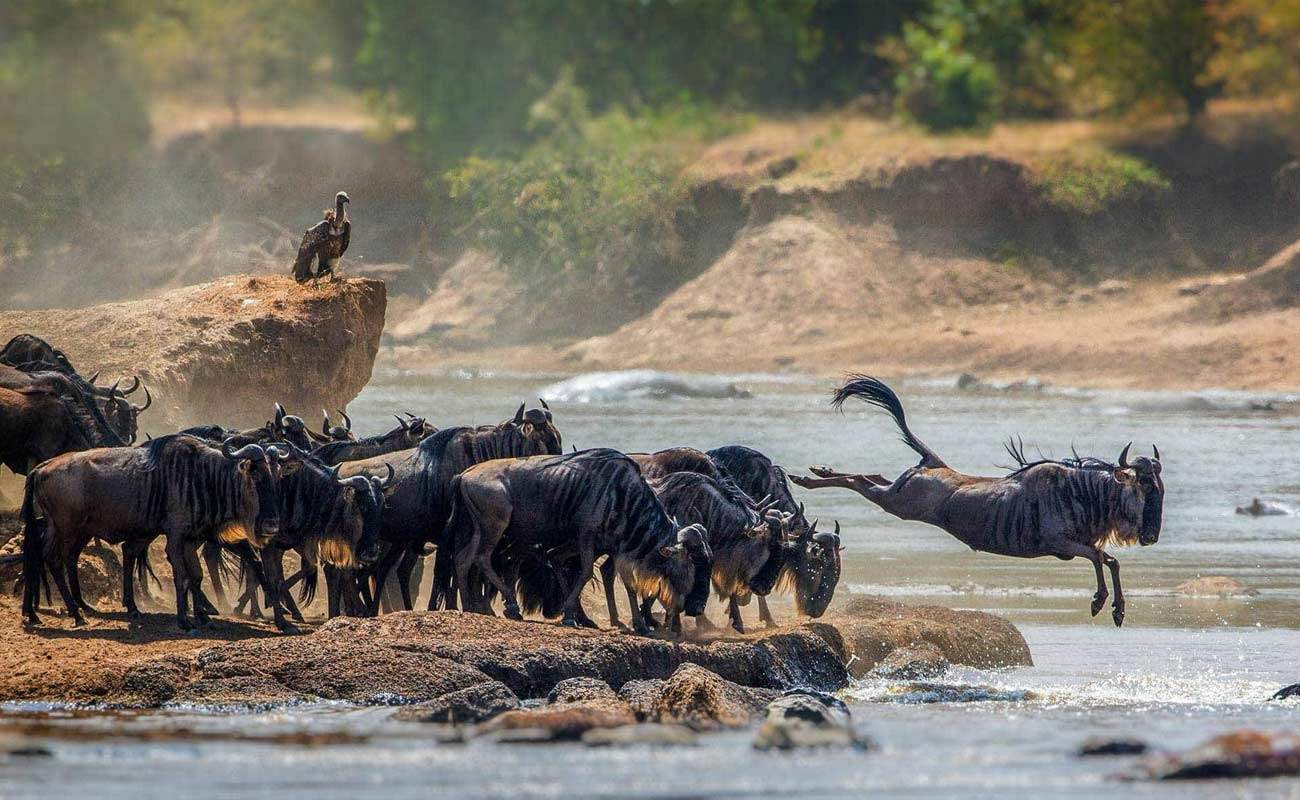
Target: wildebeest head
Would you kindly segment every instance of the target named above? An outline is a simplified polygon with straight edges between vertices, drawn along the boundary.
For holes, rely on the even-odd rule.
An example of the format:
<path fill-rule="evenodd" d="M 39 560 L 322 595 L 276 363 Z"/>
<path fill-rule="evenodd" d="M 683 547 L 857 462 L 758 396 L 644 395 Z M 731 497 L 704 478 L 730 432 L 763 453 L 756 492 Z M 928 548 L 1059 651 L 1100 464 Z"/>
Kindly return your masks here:
<path fill-rule="evenodd" d="M 529 450 L 536 455 L 559 455 L 563 453 L 561 434 L 553 423 L 553 417 L 548 405 L 541 399 L 542 408 L 524 410 L 526 404 L 521 403 L 514 417 L 502 424 L 514 427 L 530 444 Z"/>
<path fill-rule="evenodd" d="M 426 422 L 424 418 L 418 417 L 408 412 L 404 412 L 406 419 L 401 416 L 393 415 L 400 427 L 400 434 L 407 447 L 415 447 L 426 437 L 437 432 L 437 428 Z M 397 434 L 396 430 L 387 435 Z"/>
<path fill-rule="evenodd" d="M 751 535 L 764 539 L 767 544 L 767 559 L 748 582 L 749 590 L 764 597 L 771 592 L 785 570 L 787 558 L 787 540 L 795 514 L 785 513 L 774 507 L 776 501 L 768 499 L 759 504 L 758 513 L 761 521 L 751 529 Z"/>
<path fill-rule="evenodd" d="M 275 412 L 274 427 L 277 437 L 309 452 L 314 447 L 305 422 L 302 418 L 295 415 L 287 414 L 283 406 L 278 401 L 275 405 Z"/>
<path fill-rule="evenodd" d="M 287 454 L 273 446 L 266 448 L 253 443 L 232 451 L 228 441 L 222 445 L 221 451 L 225 457 L 237 462 L 237 471 L 241 484 L 241 494 L 253 508 L 249 508 L 254 522 L 254 529 L 251 533 L 258 543 L 266 543 L 280 531 L 281 505 L 278 464 Z"/>
<path fill-rule="evenodd" d="M 350 418 L 345 411 L 339 409 L 338 412 L 342 417 L 345 423 L 341 426 L 331 424 L 327 411 L 322 408 L 322 415 L 323 419 L 322 428 L 322 434 L 329 439 L 333 441 L 355 441 L 356 437 L 352 432 L 352 423 Z"/>
<path fill-rule="evenodd" d="M 837 520 L 833 533 L 818 532 L 816 520 L 809 526 L 799 531 L 786 545 L 786 568 L 783 578 L 793 582 L 796 605 L 799 612 L 813 618 L 817 618 L 824 614 L 833 597 L 841 572 L 840 545 L 840 527 Z"/>
<path fill-rule="evenodd" d="M 1162 470 L 1158 448 L 1153 445 L 1153 458 L 1138 455 L 1131 464 L 1127 459 L 1131 443 L 1123 449 L 1113 472 L 1115 478 L 1124 488 L 1124 504 L 1132 506 L 1132 511 L 1141 511 L 1130 515 L 1140 520 L 1136 536 L 1140 545 L 1147 546 L 1157 542 L 1161 531 L 1163 504 L 1165 489 L 1161 476 Z"/>
<path fill-rule="evenodd" d="M 368 477 L 359 475 L 338 481 L 345 489 L 345 501 L 354 505 L 360 517 L 360 532 L 353 544 L 353 551 L 359 565 L 366 566 L 374 563 L 380 555 L 380 534 L 387 494 L 394 488 L 394 468 L 386 463 L 388 474 L 386 478 L 375 476 Z M 333 472 L 336 481 L 339 467 L 335 466 Z"/>
<path fill-rule="evenodd" d="M 103 402 L 103 413 L 107 422 L 120 437 L 133 443 L 138 434 L 138 416 L 152 406 L 152 395 L 147 386 L 143 386 L 145 401 L 141 406 L 131 403 L 126 397 L 142 385 L 137 376 L 131 389 L 119 390 L 117 381 L 113 384 Z"/>
<path fill-rule="evenodd" d="M 713 557 L 708 541 L 706 528 L 697 523 L 678 528 L 675 544 L 660 548 L 659 554 L 664 558 L 663 573 L 669 588 L 682 605 L 687 615 L 696 617 L 703 612 L 708 599 Z"/>

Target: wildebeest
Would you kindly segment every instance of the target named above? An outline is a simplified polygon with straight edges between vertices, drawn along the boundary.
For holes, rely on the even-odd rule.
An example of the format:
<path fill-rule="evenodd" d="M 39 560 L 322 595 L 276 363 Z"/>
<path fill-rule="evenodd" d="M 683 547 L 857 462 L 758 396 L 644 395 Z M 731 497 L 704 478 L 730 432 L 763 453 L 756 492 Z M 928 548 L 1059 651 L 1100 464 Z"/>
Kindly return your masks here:
<path fill-rule="evenodd" d="M 713 559 L 704 529 L 697 524 L 680 527 L 673 522 L 631 458 L 611 449 L 593 449 L 562 455 L 490 461 L 467 469 L 451 481 L 454 508 L 446 539 L 454 544 L 456 576 L 464 609 L 492 613 L 482 598 L 475 597 L 470 572 L 476 569 L 503 597 L 507 618 L 522 619 L 513 581 L 498 574 L 491 558 L 503 541 L 514 547 L 541 546 L 559 563 L 576 557 L 577 567 L 569 574 L 562 609 L 564 625 L 579 625 L 585 616 L 579 612 L 581 590 L 591 578 L 594 560 L 603 554 L 613 559 L 620 575 L 638 595 L 657 597 L 667 608 L 677 630 L 679 612 L 698 616 L 706 602 Z M 633 600 L 634 624 L 645 629 Z"/>
<path fill-rule="evenodd" d="M 832 402 L 837 408 L 854 396 L 891 414 L 905 442 L 922 460 L 891 483 L 878 475 L 846 474 L 823 467 L 811 469 L 818 478 L 794 478 L 794 483 L 807 488 L 837 487 L 851 489 L 898 518 L 926 522 L 940 527 L 976 551 L 1016 557 L 1054 556 L 1066 561 L 1081 556 L 1093 563 L 1098 587 L 1090 609 L 1095 617 L 1108 597 L 1102 565 L 1109 567 L 1114 587 L 1113 618 L 1117 627 L 1123 623 L 1125 606 L 1116 559 L 1104 550 L 1109 544 L 1155 544 L 1161 531 L 1164 490 L 1158 449 L 1151 460 L 1143 455 L 1128 463 L 1129 446 L 1124 447 L 1116 464 L 1093 458 L 1029 462 L 1018 449 L 1008 446 L 1020 466 L 1002 478 L 969 476 L 955 471 L 910 431 L 900 399 L 887 385 L 872 377 L 857 374 L 836 391 Z"/>
<path fill-rule="evenodd" d="M 380 593 L 389 572 L 395 567 L 405 609 L 412 608 L 409 579 L 427 544 L 441 545 L 451 506 L 451 479 L 472 465 L 488 460 L 562 453 L 562 439 L 549 410 L 527 409 L 521 404 L 513 417 L 493 426 L 445 428 L 426 438 L 407 456 L 406 451 L 343 463 L 341 475 L 383 475 L 389 462 L 396 470 L 396 482 L 386 506 L 382 538 L 389 548 L 372 571 L 376 589 L 371 602 L 371 614 L 377 614 Z M 428 603 L 431 610 L 445 603 L 454 608 L 455 599 L 436 588 L 451 586 L 451 554 L 440 547 L 435 556 L 435 588 Z"/>
<path fill-rule="evenodd" d="M 84 381 L 53 371 L 24 372 L 12 366 L 0 364 L 0 388 L 27 394 L 43 393 L 58 398 L 68 409 L 81 426 L 83 434 L 92 446 L 124 446 L 130 443 L 129 438 L 121 435 L 107 420 L 100 404 L 89 390 L 83 387 Z"/>
<path fill-rule="evenodd" d="M 87 434 L 87 425 L 58 396 L 44 392 L 20 392 L 0 387 L 0 462 L 19 475 L 25 475 L 39 463 L 62 453 L 88 449 L 96 445 L 95 440 Z"/>
<path fill-rule="evenodd" d="M 337 467 L 331 469 L 304 451 L 294 449 L 280 467 L 280 489 L 281 509 L 279 530 L 261 550 L 261 560 L 267 583 L 274 591 L 267 596 L 267 604 L 272 607 L 276 626 L 283 631 L 294 631 L 284 618 L 285 581 L 283 571 L 283 556 L 288 549 L 299 550 L 305 564 L 320 561 L 343 569 L 371 563 L 377 556 L 386 490 L 391 486 L 393 472 L 391 467 L 387 478 L 358 476 L 340 479 Z M 309 603 L 315 591 L 315 571 L 310 571 L 305 578 L 303 600 Z"/>
<path fill-rule="evenodd" d="M 29 624 L 38 624 L 37 595 L 43 568 L 48 568 L 74 622 L 83 623 L 77 574 L 77 557 L 92 536 L 114 543 L 151 540 L 162 531 L 174 578 L 178 624 L 184 631 L 192 628 L 188 601 L 192 595 L 199 623 L 206 623 L 208 604 L 200 590 L 201 571 L 196 550 L 205 539 L 216 538 L 224 542 L 247 541 L 258 548 L 275 535 L 281 523 L 276 451 L 251 444 L 237 450 L 217 450 L 195 437 L 177 434 L 157 438 L 140 448 L 107 448 L 64 454 L 39 465 L 28 476 L 21 513 L 24 526 L 24 616 Z M 130 596 L 130 568 L 124 570 L 124 598 Z"/>
<path fill-rule="evenodd" d="M 833 533 L 816 531 L 817 523 L 808 521 L 802 504 L 795 500 L 790 490 L 786 472 L 760 451 L 740 445 L 728 445 L 707 451 L 711 460 L 723 471 L 749 496 L 759 498 L 770 497 L 774 508 L 789 515 L 788 527 L 790 538 L 777 588 L 792 587 L 797 611 L 814 619 L 822 616 L 832 600 L 841 574 L 839 523 L 835 523 Z M 766 603 L 766 594 L 758 593 L 760 620 L 770 628 L 776 624 Z"/>
<path fill-rule="evenodd" d="M 0 351 L 0 364 L 6 364 L 27 371 L 33 371 L 28 367 L 37 367 L 42 371 L 57 371 L 67 375 L 74 375 L 78 374 L 64 353 L 41 338 L 31 334 L 24 333 L 13 336 Z"/>
<path fill-rule="evenodd" d="M 747 602 L 752 593 L 765 594 L 772 590 L 784 566 L 786 550 L 785 526 L 789 518 L 770 507 L 770 499 L 754 512 L 747 502 L 736 501 L 715 479 L 696 472 L 675 472 L 649 484 L 666 511 L 676 523 L 697 523 L 708 531 L 708 542 L 713 555 L 711 578 L 717 596 L 728 599 L 728 612 L 733 628 L 744 633 L 739 607 Z M 618 623 L 613 587 L 616 559 L 609 559 L 601 567 L 611 622 Z M 641 616 L 643 624 L 649 622 L 649 601 L 643 604 Z"/>
<path fill-rule="evenodd" d="M 337 410 L 345 424 L 341 426 L 332 425 L 327 411 L 322 408 L 322 434 L 332 442 L 344 442 L 355 441 L 356 437 L 352 432 L 352 421 L 346 412 L 340 409 Z"/>
<path fill-rule="evenodd" d="M 383 434 L 360 438 L 353 441 L 336 441 L 322 445 L 313 451 L 314 456 L 328 465 L 367 459 L 416 447 L 424 437 L 437 430 L 420 418 L 409 415 L 407 420 L 395 416 L 399 426 Z"/>

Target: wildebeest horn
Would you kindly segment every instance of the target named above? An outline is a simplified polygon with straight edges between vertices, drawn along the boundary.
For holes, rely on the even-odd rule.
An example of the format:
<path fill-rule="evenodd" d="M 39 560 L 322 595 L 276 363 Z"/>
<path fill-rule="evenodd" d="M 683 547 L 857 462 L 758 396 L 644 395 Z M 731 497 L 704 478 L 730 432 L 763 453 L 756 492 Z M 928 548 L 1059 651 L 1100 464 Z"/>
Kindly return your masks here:
<path fill-rule="evenodd" d="M 282 449 L 273 444 L 265 448 L 265 453 L 270 456 L 275 460 L 282 463 L 290 460 L 293 454 L 289 449 Z"/>
<path fill-rule="evenodd" d="M 100 374 L 101 370 L 96 370 L 90 377 L 87 382 L 93 385 L 96 381 Z"/>
<path fill-rule="evenodd" d="M 389 463 L 384 463 L 388 473 L 386 478 L 382 480 L 380 487 L 382 489 L 386 489 L 393 484 L 395 476 L 395 468 Z"/>
<path fill-rule="evenodd" d="M 520 406 L 519 406 L 513 419 L 514 422 L 518 424 L 523 422 L 526 403 L 521 402 Z"/>
<path fill-rule="evenodd" d="M 341 468 L 341 463 L 336 464 L 329 468 L 330 476 L 336 481 L 340 480 L 339 479 Z"/>
<path fill-rule="evenodd" d="M 576 453 L 578 452 L 578 449 L 576 448 L 576 444 L 571 444 L 571 448 L 572 448 L 571 452 Z"/>
<path fill-rule="evenodd" d="M 136 391 L 140 388 L 141 382 L 139 376 L 137 375 L 132 376 L 134 382 L 130 388 L 121 390 L 121 394 L 125 396 L 129 395 Z"/>
<path fill-rule="evenodd" d="M 138 413 L 145 411 L 151 406 L 152 402 L 151 394 L 147 386 L 144 387 L 145 397 L 145 404 L 141 406 L 136 406 L 132 405 L 132 408 Z"/>
<path fill-rule="evenodd" d="M 550 410 L 548 404 L 543 398 L 539 398 L 539 402 L 543 409 Z"/>
<path fill-rule="evenodd" d="M 394 418 L 398 421 L 399 425 L 403 431 L 409 430 L 407 422 L 403 420 L 399 415 L 393 414 Z"/>
<path fill-rule="evenodd" d="M 1155 461 L 1160 462 L 1160 454 L 1157 446 L 1153 443 L 1153 452 Z"/>
<path fill-rule="evenodd" d="M 322 428 L 322 433 L 328 437 L 330 434 L 330 423 L 327 411 L 322 408 L 322 415 L 323 419 Z"/>
<path fill-rule="evenodd" d="M 346 412 L 341 409 L 337 409 L 338 413 L 340 413 L 344 419 L 345 423 L 345 430 L 350 433 L 352 430 L 352 423 L 350 418 Z"/>
<path fill-rule="evenodd" d="M 1118 460 L 1118 465 L 1121 469 L 1129 467 L 1127 457 L 1132 444 L 1130 441 L 1122 450 Z"/>
<path fill-rule="evenodd" d="M 283 419 L 286 415 L 286 411 L 278 401 L 275 405 L 275 427 L 278 429 L 283 427 Z"/>
<path fill-rule="evenodd" d="M 108 391 L 110 397 L 119 396 L 118 387 L 120 383 L 120 377 L 111 386 Z"/>
<path fill-rule="evenodd" d="M 264 459 L 266 454 L 262 447 L 255 443 L 246 445 L 232 452 L 230 449 L 230 441 L 229 439 L 222 443 L 222 453 L 228 458 L 237 460 L 242 459 Z"/>

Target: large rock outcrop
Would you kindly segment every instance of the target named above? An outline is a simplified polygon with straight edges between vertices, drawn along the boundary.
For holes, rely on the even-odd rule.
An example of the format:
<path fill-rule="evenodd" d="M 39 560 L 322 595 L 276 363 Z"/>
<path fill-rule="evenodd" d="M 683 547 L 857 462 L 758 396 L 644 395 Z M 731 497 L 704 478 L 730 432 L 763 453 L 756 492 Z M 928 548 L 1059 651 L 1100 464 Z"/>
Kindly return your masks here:
<path fill-rule="evenodd" d="M 23 331 L 41 336 L 64 351 L 84 375 L 100 370 L 102 383 L 119 376 L 138 374 L 155 394 L 155 405 L 141 417 L 141 430 L 156 433 L 191 424 L 216 422 L 243 426 L 260 424 L 271 416 L 273 401 L 281 401 L 291 412 L 314 413 L 321 408 L 342 408 L 368 383 L 385 321 L 386 293 L 382 281 L 355 278 L 312 285 L 297 285 L 287 276 L 234 276 L 141 300 L 80 309 L 0 312 L 0 343 Z"/>

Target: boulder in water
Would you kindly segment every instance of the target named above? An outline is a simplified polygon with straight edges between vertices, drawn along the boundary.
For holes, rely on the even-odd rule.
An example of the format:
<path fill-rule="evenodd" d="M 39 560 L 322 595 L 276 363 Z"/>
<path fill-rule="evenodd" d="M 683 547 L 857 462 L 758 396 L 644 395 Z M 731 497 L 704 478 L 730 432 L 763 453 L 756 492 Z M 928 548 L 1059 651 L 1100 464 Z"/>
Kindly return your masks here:
<path fill-rule="evenodd" d="M 767 706 L 765 719 L 755 735 L 752 746 L 759 750 L 787 750 L 816 747 L 852 747 L 858 749 L 869 749 L 873 744 L 853 727 L 848 707 L 840 699 L 825 693 L 798 689 L 788 691 Z"/>
<path fill-rule="evenodd" d="M 1076 753 L 1081 757 L 1140 755 L 1146 753 L 1150 748 L 1145 742 L 1136 739 L 1122 738 L 1091 737 L 1082 743 Z"/>
<path fill-rule="evenodd" d="M 582 743 L 592 747 L 645 745 L 654 746 L 690 746 L 696 744 L 697 734 L 685 725 L 648 723 L 609 728 L 594 728 L 587 731 L 582 735 Z"/>
<path fill-rule="evenodd" d="M 895 649 L 870 671 L 869 676 L 889 680 L 905 680 L 909 681 L 933 679 L 947 671 L 950 665 L 940 648 L 931 642 L 922 641 L 916 645 Z"/>
<path fill-rule="evenodd" d="M 484 722 L 500 714 L 520 708 L 520 699 L 506 686 L 499 681 L 491 680 L 447 693 L 424 703 L 403 707 L 393 714 L 393 719 L 417 722 L 455 724 Z"/>
<path fill-rule="evenodd" d="M 1236 514 L 1255 517 L 1268 516 L 1286 516 L 1292 513 L 1289 508 L 1278 503 L 1270 501 L 1261 501 L 1257 496 L 1247 506 L 1237 506 Z"/>
<path fill-rule="evenodd" d="M 617 711 L 602 707 L 593 707 L 580 704 L 565 704 L 558 706 L 507 711 L 493 718 L 478 728 L 475 735 L 494 734 L 497 741 L 513 743 L 534 743 L 578 740 L 590 730 L 602 728 L 614 728 L 636 724 L 630 710 Z"/>
<path fill-rule="evenodd" d="M 700 666 L 688 663 L 680 666 L 663 684 L 654 712 L 656 721 L 681 723 L 700 730 L 741 727 L 749 723 L 775 695 L 774 691 L 737 685 Z"/>
<path fill-rule="evenodd" d="M 1300 776 L 1300 736 L 1293 734 L 1243 730 L 1218 736 L 1188 751 L 1153 756 L 1142 763 L 1133 777 L 1157 780 L 1196 780 L 1230 778 L 1261 778 L 1291 776 Z"/>

